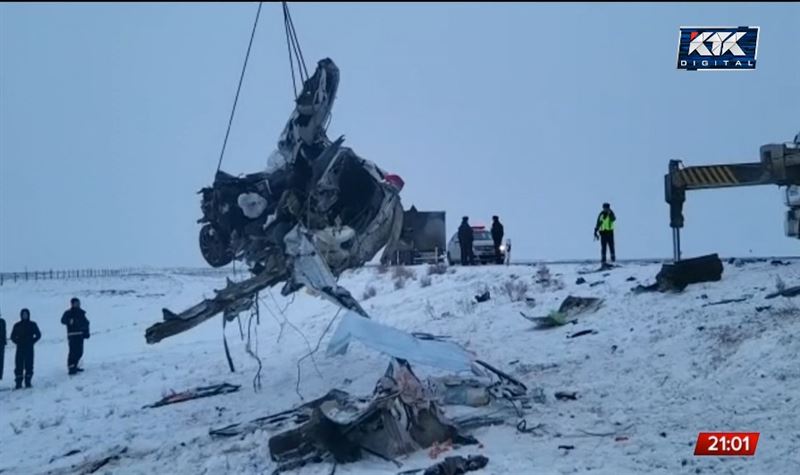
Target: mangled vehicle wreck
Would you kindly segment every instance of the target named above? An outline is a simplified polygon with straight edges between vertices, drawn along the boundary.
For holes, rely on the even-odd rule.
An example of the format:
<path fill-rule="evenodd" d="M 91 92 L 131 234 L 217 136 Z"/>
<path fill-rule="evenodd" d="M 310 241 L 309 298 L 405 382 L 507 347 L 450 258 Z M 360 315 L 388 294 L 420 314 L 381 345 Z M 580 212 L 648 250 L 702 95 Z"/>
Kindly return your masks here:
<path fill-rule="evenodd" d="M 496 418 L 469 418 L 453 421 L 448 420 L 434 394 L 413 372 L 408 362 L 394 359 L 383 376 L 379 379 L 371 397 L 356 397 L 337 389 L 293 409 L 270 415 L 245 423 L 234 424 L 209 431 L 212 437 L 235 437 L 261 430 L 278 432 L 269 439 L 269 448 L 272 460 L 278 464 L 273 474 L 295 469 L 311 463 L 331 462 L 335 464 L 358 461 L 366 453 L 394 463 L 399 467 L 403 465 L 395 458 L 426 448 L 449 444 L 453 447 L 479 445 L 474 437 L 462 433 L 469 427 L 500 423 Z M 460 457 L 438 464 L 424 473 L 453 475 L 481 468 L 489 461 L 484 457 L 479 456 L 466 459 Z M 444 463 L 444 471 L 435 471 Z"/>
<path fill-rule="evenodd" d="M 235 283 L 231 282 L 212 299 L 208 299 L 178 314 L 164 309 L 164 321 L 148 328 L 146 334 L 147 343 L 154 343 L 189 329 L 221 312 L 230 318 L 251 306 L 258 291 L 284 282 L 283 295 L 291 294 L 306 285 L 316 287 L 325 295 L 347 308 L 364 313 L 346 290 L 335 286 L 335 278 L 345 270 L 358 267 L 369 261 L 384 247 L 388 253 L 395 246 L 402 229 L 403 210 L 399 195 L 404 183 L 400 177 L 386 172 L 342 145 L 344 138 L 329 141 L 325 131 L 338 86 L 339 70 L 330 58 L 318 62 L 317 70 L 305 83 L 270 161 L 270 169 L 239 178 L 218 170 L 213 186 L 201 189 L 203 214 L 199 242 L 203 257 L 212 267 L 221 267 L 236 260 L 245 262 L 253 275 L 249 279 Z"/>
<path fill-rule="evenodd" d="M 339 390 L 290 411 L 213 431 L 211 435 L 226 436 L 257 428 L 285 430 L 270 439 L 270 452 L 282 471 L 307 463 L 331 459 L 338 463 L 356 460 L 362 450 L 388 459 L 446 441 L 468 443 L 471 439 L 458 433 L 465 427 L 447 420 L 439 406 L 450 404 L 485 406 L 498 399 L 508 400 L 516 411 L 515 401 L 525 401 L 527 387 L 456 345 L 426 334 L 409 334 L 375 322 L 336 278 L 344 271 L 362 266 L 384 249 L 384 259 L 392 254 L 401 235 L 404 214 L 399 195 L 404 182 L 343 146 L 343 137 L 331 142 L 325 134 L 339 80 L 339 70 L 331 59 L 323 59 L 305 82 L 266 171 L 237 177 L 218 170 L 213 185 L 202 190 L 202 213 L 199 243 L 203 257 L 213 267 L 222 267 L 234 261 L 244 262 L 252 274 L 248 279 L 228 283 L 212 297 L 178 313 L 163 308 L 163 320 L 146 329 L 146 341 L 152 344 L 190 329 L 222 312 L 223 323 L 256 306 L 259 292 L 283 282 L 282 295 L 287 296 L 307 286 L 347 310 L 329 345 L 328 356 L 344 354 L 353 339 L 392 357 L 389 369 L 379 381 L 371 398 L 357 398 Z M 470 372 L 480 378 L 419 379 L 411 369 L 410 361 L 458 373 Z M 455 460 L 449 462 L 458 466 L 481 466 L 481 459 Z"/>

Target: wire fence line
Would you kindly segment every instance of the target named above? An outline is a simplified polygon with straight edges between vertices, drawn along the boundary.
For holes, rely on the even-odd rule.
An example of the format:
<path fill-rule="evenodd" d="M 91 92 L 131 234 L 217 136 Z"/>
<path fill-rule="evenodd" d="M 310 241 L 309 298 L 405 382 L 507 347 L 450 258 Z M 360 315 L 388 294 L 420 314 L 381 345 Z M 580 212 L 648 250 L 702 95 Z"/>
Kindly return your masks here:
<path fill-rule="evenodd" d="M 0 273 L 0 285 L 10 282 L 49 280 L 59 280 L 89 278 L 110 277 L 120 276 L 130 271 L 126 269 L 73 269 L 69 270 L 26 271 L 18 272 L 4 272 Z"/>
<path fill-rule="evenodd" d="M 114 278 L 134 276 L 144 276 L 168 272 L 178 274 L 205 276 L 231 275 L 231 269 L 197 268 L 186 268 L 155 269 L 151 268 L 112 268 L 102 269 L 96 268 L 57 270 L 6 272 L 0 272 L 0 286 L 10 283 L 43 281 L 50 280 L 68 280 Z"/>
<path fill-rule="evenodd" d="M 0 272 L 0 286 L 10 283 L 52 280 L 70 280 L 138 276 L 142 276 L 169 273 L 191 276 L 202 276 L 213 277 L 234 275 L 233 270 L 229 267 L 219 268 L 174 267 L 170 268 L 126 268 L 88 269 L 55 270 L 10 272 Z M 530 266 L 568 264 L 583 264 L 588 265 L 599 262 L 597 260 L 587 259 L 561 260 L 532 260 L 514 260 L 509 264 L 516 266 Z M 792 261 L 800 259 L 796 256 L 775 256 L 771 257 L 747 257 L 723 258 L 723 260 L 735 259 L 745 262 L 764 262 L 772 260 L 785 260 Z M 616 262 L 624 264 L 657 264 L 671 261 L 671 259 L 661 258 L 651 258 L 647 259 L 623 259 Z M 379 264 L 367 264 L 363 267 L 377 267 Z"/>

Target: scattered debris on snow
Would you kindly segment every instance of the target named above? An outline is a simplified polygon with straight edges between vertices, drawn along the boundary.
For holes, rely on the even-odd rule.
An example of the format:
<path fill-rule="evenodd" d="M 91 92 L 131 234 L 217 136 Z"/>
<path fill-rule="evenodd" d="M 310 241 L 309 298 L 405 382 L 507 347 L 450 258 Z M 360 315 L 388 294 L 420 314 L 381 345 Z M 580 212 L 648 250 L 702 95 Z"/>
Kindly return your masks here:
<path fill-rule="evenodd" d="M 774 266 L 788 266 L 792 264 L 791 262 L 778 259 L 777 259 L 769 261 L 771 262 L 769 263 Z"/>
<path fill-rule="evenodd" d="M 213 385 L 198 387 L 180 392 L 173 392 L 160 400 L 152 404 L 144 406 L 143 408 L 155 408 L 163 406 L 187 401 L 197 399 L 237 392 L 241 386 L 227 383 L 221 383 Z"/>
<path fill-rule="evenodd" d="M 481 303 L 489 301 L 491 297 L 489 292 L 491 291 L 487 290 L 481 294 L 475 296 L 475 299 L 477 303 Z"/>
<path fill-rule="evenodd" d="M 577 393 L 575 392 L 559 391 L 555 393 L 554 397 L 558 400 L 577 400 Z"/>
<path fill-rule="evenodd" d="M 800 295 L 800 286 L 795 286 L 793 287 L 785 288 L 769 294 L 764 297 L 767 299 L 772 299 L 778 297 L 792 298 Z"/>
<path fill-rule="evenodd" d="M 361 291 L 369 284 L 379 290 L 368 306 L 380 324 L 399 329 L 420 341 L 454 342 L 474 357 L 505 363 L 511 375 L 528 388 L 514 396 L 514 385 L 489 371 L 464 373 L 419 366 L 421 388 L 460 435 L 477 437 L 486 447 L 447 455 L 483 454 L 491 459 L 485 473 L 529 473 L 531 458 L 560 473 L 591 465 L 592 472 L 673 475 L 684 458 L 691 469 L 707 467 L 691 457 L 690 432 L 713 427 L 757 427 L 765 431 L 784 431 L 798 420 L 785 410 L 800 386 L 792 365 L 800 319 L 770 317 L 798 312 L 793 301 L 762 300 L 777 289 L 768 284 L 779 275 L 785 282 L 800 282 L 797 266 L 773 266 L 768 261 L 727 269 L 724 282 L 700 284 L 682 294 L 633 296 L 619 291 L 630 274 L 642 282 L 658 272 L 660 265 L 634 265 L 605 279 L 607 285 L 583 289 L 584 296 L 604 299 L 596 314 L 578 314 L 578 325 L 542 332 L 525 332 L 532 325 L 516 316 L 526 304 L 496 297 L 485 303 L 474 305 L 474 290 L 531 271 L 522 267 L 459 268 L 457 274 L 434 278 L 433 289 L 412 285 L 393 293 L 391 268 L 383 275 L 372 269 L 344 273 L 338 284 Z M 313 409 L 294 409 L 303 404 L 294 391 L 296 363 L 320 341 L 324 349 L 335 329 L 337 305 L 299 292 L 294 300 L 263 294 L 262 325 L 258 327 L 267 393 L 253 393 L 246 384 L 257 366 L 248 359 L 223 380 L 244 386 L 236 393 L 153 410 L 140 410 L 145 394 L 163 395 L 167 389 L 206 386 L 226 370 L 225 358 L 218 353 L 219 331 L 216 325 L 203 327 L 168 342 L 160 352 L 149 351 L 140 339 L 147 307 L 171 307 L 198 300 L 220 276 L 153 271 L 135 279 L 4 284 L 3 295 L 11 308 L 33 300 L 44 308 L 57 307 L 69 296 L 94 289 L 131 289 L 136 295 L 94 294 L 92 309 L 111 318 L 97 318 L 100 337 L 86 354 L 86 372 L 69 381 L 63 373 L 59 322 L 41 321 L 44 338 L 37 348 L 38 386 L 31 392 L 0 391 L 5 423 L 0 428 L 4 451 L 20 455 L 0 460 L 2 473 L 74 474 L 113 455 L 114 445 L 130 448 L 95 473 L 164 473 L 176 469 L 193 473 L 271 473 L 277 466 L 266 449 L 270 438 L 310 422 Z M 369 407 L 373 387 L 391 359 L 353 341 L 353 346 L 344 357 L 306 359 L 320 370 L 302 381 L 312 398 L 341 390 L 357 409 Z M 792 473 L 793 442 L 775 439 L 770 445 L 770 456 L 728 461 L 733 472 Z M 336 473 L 391 475 L 402 469 L 428 466 L 426 449 L 394 458 L 405 466 L 399 469 L 362 448 L 361 460 Z M 543 313 L 559 306 L 570 292 L 536 287 L 531 291 Z M 346 419 L 352 412 L 336 403 L 325 405 L 325 417 Z M 572 284 L 579 265 L 557 265 L 550 268 Z M 330 455 L 325 464 L 291 472 L 328 474 L 335 459 Z M 565 339 L 567 335 L 590 327 L 600 333 L 592 338 Z M 716 405 L 740 405 L 736 413 L 709 411 L 709 399 Z M 752 296 L 748 301 L 700 307 L 704 304 Z M 245 355 L 244 342 L 230 346 L 233 356 Z M 722 393 L 707 385 L 709 378 L 731 389 Z M 460 311 L 459 298 L 471 300 L 471 312 Z M 555 391 L 575 394 L 575 399 L 555 399 Z M 456 447 L 459 442 L 443 440 L 438 448 Z M 643 426 L 632 433 L 622 429 L 633 423 Z M 581 437 L 598 437 L 597 443 L 581 443 Z M 556 450 L 559 444 L 577 448 Z"/>
<path fill-rule="evenodd" d="M 731 299 L 724 299 L 719 301 L 711 302 L 704 304 L 703 307 L 731 304 L 732 303 L 740 303 L 749 300 L 751 296 L 746 297 Z"/>
<path fill-rule="evenodd" d="M 567 338 L 571 339 L 587 335 L 593 335 L 599 333 L 595 330 L 589 329 L 581 331 L 568 335 Z"/>
<path fill-rule="evenodd" d="M 356 399 L 341 391 L 329 393 L 328 397 L 304 405 L 309 416 L 302 424 L 272 436 L 269 440 L 269 448 L 272 459 L 280 464 L 274 473 L 279 473 L 311 463 L 334 460 L 337 464 L 353 462 L 362 458 L 362 450 L 388 460 L 445 442 L 465 444 L 478 443 L 472 438 L 463 436 L 455 425 L 447 420 L 436 402 L 431 399 L 422 383 L 411 370 L 408 364 L 393 360 L 385 376 L 378 381 L 372 397 L 365 406 L 364 399 Z M 395 414 L 405 415 L 398 419 Z"/>
<path fill-rule="evenodd" d="M 399 472 L 397 475 L 410 475 L 419 473 L 424 471 L 423 475 L 462 475 L 468 472 L 480 470 L 488 465 L 489 458 L 481 455 L 471 455 L 466 458 L 462 456 L 447 457 L 442 461 L 426 469 L 416 469 Z"/>

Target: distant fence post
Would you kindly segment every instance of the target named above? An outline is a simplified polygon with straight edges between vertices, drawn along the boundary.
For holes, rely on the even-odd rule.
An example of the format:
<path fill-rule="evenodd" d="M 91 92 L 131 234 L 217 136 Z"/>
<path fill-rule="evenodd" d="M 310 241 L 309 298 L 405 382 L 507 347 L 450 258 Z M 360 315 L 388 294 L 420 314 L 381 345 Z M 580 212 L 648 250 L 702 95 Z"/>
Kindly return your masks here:
<path fill-rule="evenodd" d="M 22 280 L 26 281 L 34 281 L 80 279 L 97 279 L 111 277 L 120 277 L 132 274 L 138 271 L 132 268 L 98 268 L 66 269 L 56 270 L 52 269 L 39 271 L 35 270 L 31 271 L 27 270 L 20 272 L 0 272 L 0 285 L 13 281 L 15 283 Z"/>

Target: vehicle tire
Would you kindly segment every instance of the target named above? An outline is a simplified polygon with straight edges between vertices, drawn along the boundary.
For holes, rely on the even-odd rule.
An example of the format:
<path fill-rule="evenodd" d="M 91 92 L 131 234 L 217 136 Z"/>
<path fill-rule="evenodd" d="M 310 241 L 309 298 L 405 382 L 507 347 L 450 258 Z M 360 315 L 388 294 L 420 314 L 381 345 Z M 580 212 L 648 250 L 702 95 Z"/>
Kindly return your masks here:
<path fill-rule="evenodd" d="M 206 224 L 201 229 L 199 235 L 199 243 L 201 254 L 208 264 L 215 268 L 222 267 L 232 262 L 234 256 L 229 244 L 222 236 L 212 225 Z"/>

